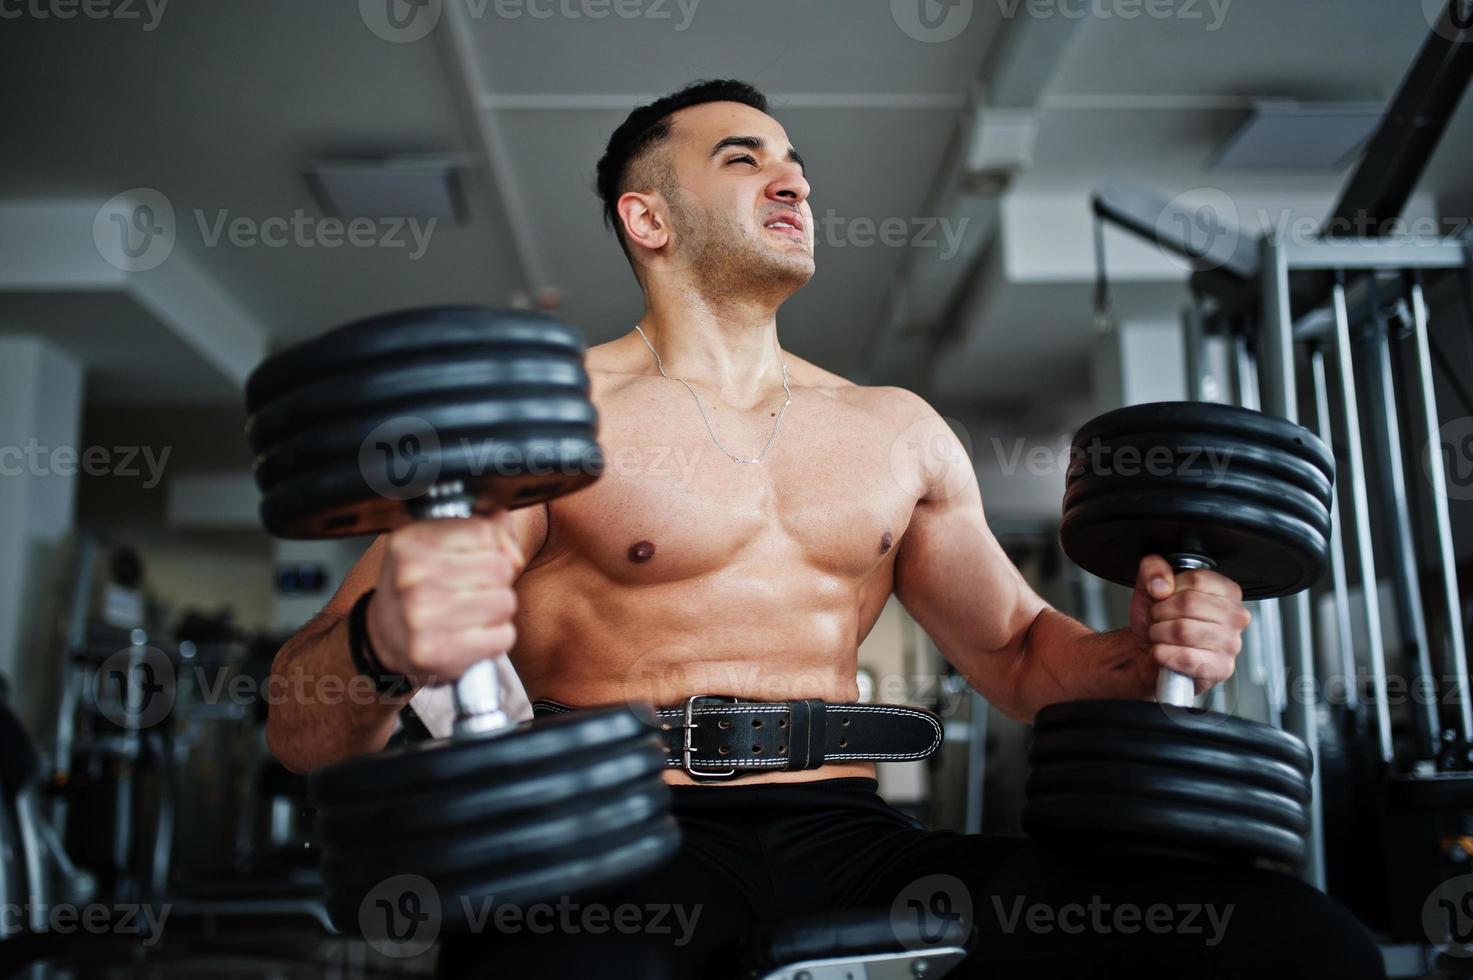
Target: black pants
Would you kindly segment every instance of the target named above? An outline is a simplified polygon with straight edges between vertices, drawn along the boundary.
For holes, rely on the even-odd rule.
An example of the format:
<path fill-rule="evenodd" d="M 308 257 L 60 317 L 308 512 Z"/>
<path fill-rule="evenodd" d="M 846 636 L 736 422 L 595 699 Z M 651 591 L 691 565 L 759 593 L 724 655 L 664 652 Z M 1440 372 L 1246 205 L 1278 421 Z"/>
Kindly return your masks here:
<path fill-rule="evenodd" d="M 479 935 L 448 939 L 440 954 L 442 976 L 696 978 L 749 928 L 834 909 L 895 909 L 897 914 L 969 915 L 973 926 L 973 953 L 949 977 L 1044 980 L 1063 977 L 1192 980 L 1247 980 L 1384 977 L 1380 954 L 1367 932 L 1345 908 L 1295 878 L 1269 871 L 1150 860 L 1097 860 L 1055 853 L 1021 839 L 929 832 L 876 796 L 874 780 L 850 778 L 800 784 L 673 788 L 675 811 L 684 832 L 684 846 L 673 861 L 647 877 L 604 894 L 566 897 Z"/>

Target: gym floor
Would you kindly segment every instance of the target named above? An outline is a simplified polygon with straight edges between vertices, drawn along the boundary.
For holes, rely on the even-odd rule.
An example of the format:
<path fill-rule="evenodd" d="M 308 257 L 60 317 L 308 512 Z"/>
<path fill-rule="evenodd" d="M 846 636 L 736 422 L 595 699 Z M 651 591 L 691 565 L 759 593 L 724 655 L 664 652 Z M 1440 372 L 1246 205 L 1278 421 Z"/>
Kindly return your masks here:
<path fill-rule="evenodd" d="M 996 596 L 954 598 L 982 564 L 931 566 L 934 604 L 863 591 L 897 566 L 920 491 L 904 497 L 913 456 L 939 452 L 977 482 L 990 535 L 1042 601 L 1101 634 L 1126 628 L 1149 514 L 1102 545 L 1060 528 L 1077 433 L 1104 412 L 1153 405 L 1131 425 L 1168 427 L 1160 402 L 1190 401 L 1296 418 L 1324 453 L 1290 433 L 1273 452 L 1303 465 L 1256 495 L 1310 516 L 1321 565 L 1248 599 L 1254 623 L 1229 630 L 1237 670 L 1201 703 L 1293 737 L 1262 749 L 1288 789 L 1256 791 L 1283 820 L 1273 860 L 1354 911 L 1397 977 L 1456 977 L 1473 923 L 1473 721 L 1464 634 L 1473 623 L 1473 126 L 1473 0 L 377 0 L 325 3 L 293 0 L 0 0 L 0 647 L 0 974 L 41 977 L 434 977 L 440 953 L 329 929 L 322 846 L 337 816 L 336 880 L 416 867 L 413 847 L 372 849 L 362 824 L 419 817 L 430 776 L 310 787 L 305 773 L 349 744 L 341 726 L 304 724 L 276 657 L 283 648 L 337 651 L 322 674 L 387 690 L 393 678 L 371 642 L 374 532 L 497 502 L 544 503 L 598 480 L 622 501 L 547 541 L 623 535 L 579 568 L 640 596 L 539 594 L 625 677 L 625 700 L 675 704 L 730 680 L 699 645 L 740 633 L 756 663 L 837 678 L 830 698 L 912 706 L 939 718 L 946 740 L 929 758 L 879 765 L 878 793 L 899 818 L 966 834 L 1046 835 L 1035 778 L 1033 823 L 1025 829 L 1034 729 L 971 689 L 922 610 L 992 609 Z M 750 82 L 794 148 L 725 143 L 766 215 L 751 234 L 812 259 L 752 350 L 776 337 L 777 362 L 700 361 L 658 330 L 639 277 L 724 269 L 747 253 L 724 239 L 694 251 L 616 237 L 600 204 L 598 164 L 634 108 L 705 78 Z M 674 843 L 663 813 L 630 815 L 662 777 L 645 731 L 598 736 L 600 749 L 635 774 L 609 789 L 574 750 L 596 724 L 581 715 L 557 744 L 562 801 L 643 828 L 649 855 Z M 508 657 L 377 721 L 396 747 L 495 720 L 531 718 L 531 701 Z M 495 403 L 522 435 L 454 428 L 523 454 L 556 441 L 560 474 L 459 472 L 442 416 Z M 739 628 L 657 576 L 780 532 L 782 561 L 728 594 Z M 835 616 L 738 604 L 758 592 L 829 597 L 853 584 L 874 627 L 828 658 Z M 911 390 L 935 411 L 922 417 L 831 398 L 805 416 L 804 397 L 845 390 L 821 370 L 858 385 Z M 1175 570 L 1256 582 L 1299 561 L 1265 545 L 1253 567 L 1179 548 Z M 583 377 L 648 376 L 671 401 L 590 404 Z M 557 855 L 595 883 L 606 869 L 589 817 Z M 731 230 L 722 214 L 669 206 L 692 240 Z M 750 735 L 765 763 L 799 745 L 786 723 Z M 762 496 L 725 474 L 775 471 L 787 448 L 799 461 Z M 733 395 L 689 366 L 719 362 L 752 383 Z M 548 530 L 526 505 L 508 524 L 519 548 Z M 117 925 L 143 908 L 170 912 L 159 936 Z M 299 453 L 302 439 L 350 416 L 357 430 Z M 388 336 L 421 330 L 386 357 L 365 338 Z M 1088 806 L 1066 834 L 1091 839 L 1100 825 Z M 1201 823 L 1165 848 L 1206 847 Z M 1381 812 L 1388 775 L 1409 804 Z M 330 639 L 298 632 L 326 610 Z M 709 210 L 716 183 L 687 189 Z M 1431 705 L 1403 692 L 1433 683 Z M 1207 518 L 1186 514 L 1201 546 Z"/>

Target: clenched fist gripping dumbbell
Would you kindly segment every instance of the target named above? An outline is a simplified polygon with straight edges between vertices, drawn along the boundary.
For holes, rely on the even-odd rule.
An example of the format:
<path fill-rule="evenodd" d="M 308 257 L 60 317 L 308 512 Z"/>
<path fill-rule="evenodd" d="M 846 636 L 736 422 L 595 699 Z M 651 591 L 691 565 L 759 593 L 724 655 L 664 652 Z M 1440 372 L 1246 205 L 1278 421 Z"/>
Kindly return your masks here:
<path fill-rule="evenodd" d="M 539 503 L 590 484 L 603 470 L 581 338 L 573 328 L 541 314 L 452 308 L 412 311 L 352 323 L 266 360 L 247 385 L 248 428 L 265 527 L 282 538 L 324 538 L 388 532 L 416 521 L 451 521 Z M 445 929 L 465 925 L 466 898 L 525 903 L 634 876 L 672 855 L 680 840 L 661 773 L 665 759 L 646 719 L 622 707 L 588 711 L 512 726 L 502 710 L 492 648 L 453 682 L 457 717 L 451 737 L 344 761 L 312 774 L 309 790 L 319 818 L 330 915 L 340 928 L 356 929 L 361 901 L 378 883 L 396 874 L 421 874 L 441 898 Z"/>

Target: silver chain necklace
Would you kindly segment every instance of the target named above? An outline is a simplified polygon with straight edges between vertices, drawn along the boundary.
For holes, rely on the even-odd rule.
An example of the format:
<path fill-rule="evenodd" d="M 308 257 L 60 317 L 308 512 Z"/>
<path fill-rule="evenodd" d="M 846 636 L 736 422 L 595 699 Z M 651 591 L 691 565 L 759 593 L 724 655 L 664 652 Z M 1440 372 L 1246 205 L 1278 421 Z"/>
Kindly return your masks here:
<path fill-rule="evenodd" d="M 721 442 L 714 430 L 697 394 L 686 380 L 682 378 L 673 378 L 685 386 L 695 401 L 704 423 L 713 441 L 721 451 L 735 462 L 752 464 L 761 462 L 769 452 L 778 434 L 783 417 L 792 399 L 785 359 L 779 358 L 782 369 L 782 382 L 786 397 L 782 407 L 779 412 L 771 434 L 761 453 L 754 458 L 744 458 L 730 452 Z M 661 375 L 667 379 L 672 379 L 665 370 L 661 357 L 637 322 L 634 327 L 655 358 Z"/>

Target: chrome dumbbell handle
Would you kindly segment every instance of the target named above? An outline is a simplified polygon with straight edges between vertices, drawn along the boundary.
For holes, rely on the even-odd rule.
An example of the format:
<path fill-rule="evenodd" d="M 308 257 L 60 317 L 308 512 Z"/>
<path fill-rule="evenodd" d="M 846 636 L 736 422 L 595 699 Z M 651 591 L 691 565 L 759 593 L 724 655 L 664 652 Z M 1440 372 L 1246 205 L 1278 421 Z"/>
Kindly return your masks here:
<path fill-rule="evenodd" d="M 1182 707 L 1193 707 L 1196 697 L 1195 680 L 1189 676 L 1163 667 L 1158 674 L 1156 689 L 1156 698 L 1159 703 Z M 1217 566 L 1212 560 L 1200 555 L 1188 554 L 1172 554 L 1166 559 L 1177 572 L 1198 569 L 1213 569 Z"/>

